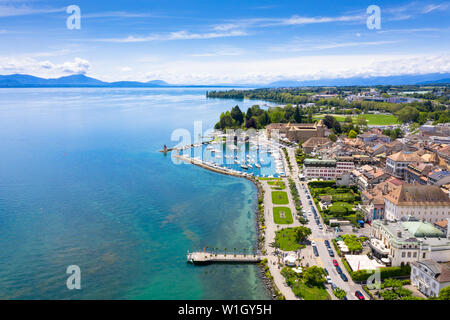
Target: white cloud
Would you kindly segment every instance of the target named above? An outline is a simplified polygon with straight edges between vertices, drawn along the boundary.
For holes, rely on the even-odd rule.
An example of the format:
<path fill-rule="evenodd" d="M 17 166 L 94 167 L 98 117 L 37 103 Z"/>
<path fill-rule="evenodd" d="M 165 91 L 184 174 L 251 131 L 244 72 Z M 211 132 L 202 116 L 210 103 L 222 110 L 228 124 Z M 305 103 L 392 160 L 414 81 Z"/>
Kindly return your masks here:
<path fill-rule="evenodd" d="M 428 5 L 424 8 L 422 12 L 425 14 L 438 10 L 436 11 L 444 11 L 448 9 L 449 5 L 448 3 L 443 3 L 441 4 L 434 4 Z"/>
<path fill-rule="evenodd" d="M 278 46 L 270 48 L 270 51 L 277 52 L 293 52 L 316 51 L 332 49 L 353 47 L 372 46 L 381 46 L 381 45 L 398 43 L 400 41 L 356 41 L 354 42 L 338 42 L 318 44 L 304 43 L 298 42 L 300 43 L 294 43 L 287 45 Z M 360 38 L 360 33 L 356 35 Z"/>
<path fill-rule="evenodd" d="M 128 72 L 132 71 L 132 68 L 128 67 L 123 67 L 119 70 L 122 72 Z"/>
<path fill-rule="evenodd" d="M 188 31 L 182 30 L 180 31 L 173 32 L 166 34 L 154 34 L 147 36 L 129 36 L 125 38 L 120 38 L 98 39 L 96 41 L 104 42 L 121 43 L 149 42 L 154 41 L 161 41 L 184 40 L 208 39 L 228 37 L 245 36 L 248 34 L 243 31 L 236 30 L 223 32 L 218 32 L 196 33 L 192 33 Z"/>
<path fill-rule="evenodd" d="M 75 58 L 74 60 L 61 63 L 53 63 L 47 60 L 43 61 L 39 61 L 30 57 L 25 58 L 9 57 L 0 57 L 0 73 L 4 74 L 21 73 L 44 77 L 57 77 L 70 74 L 86 74 L 90 69 L 90 63 L 86 60 L 79 58 Z"/>
<path fill-rule="evenodd" d="M 450 72 L 450 54 L 432 56 L 426 55 L 356 55 L 310 56 L 276 59 L 243 60 L 239 61 L 201 61 L 175 61 L 168 63 L 151 66 L 152 72 L 147 74 L 148 79 L 161 79 L 171 83 L 187 84 L 244 83 L 267 83 L 279 80 L 310 80 L 328 78 L 338 78 L 384 76 L 407 74 L 418 74 Z"/>
<path fill-rule="evenodd" d="M 24 15 L 46 14 L 51 13 L 63 12 L 67 9 L 65 8 L 34 8 L 27 5 L 14 6 L 12 5 L 0 5 L 0 17 L 25 16 Z"/>

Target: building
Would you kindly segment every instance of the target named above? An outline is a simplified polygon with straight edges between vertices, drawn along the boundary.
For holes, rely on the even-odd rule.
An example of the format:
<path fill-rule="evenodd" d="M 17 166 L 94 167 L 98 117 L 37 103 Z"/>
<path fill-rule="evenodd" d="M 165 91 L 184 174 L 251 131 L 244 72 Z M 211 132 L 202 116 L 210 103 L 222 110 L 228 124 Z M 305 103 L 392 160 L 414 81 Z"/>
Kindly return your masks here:
<path fill-rule="evenodd" d="M 450 285 L 450 262 L 438 262 L 431 260 L 423 260 L 411 263 L 411 283 L 421 291 L 425 295 L 429 297 L 437 297 L 442 289 Z"/>
<path fill-rule="evenodd" d="M 331 140 L 325 137 L 314 137 L 310 138 L 302 144 L 303 153 L 304 152 L 308 154 L 312 153 L 317 147 L 323 147 L 329 144 L 331 144 Z"/>
<path fill-rule="evenodd" d="M 450 217 L 450 198 L 437 186 L 403 184 L 392 192 L 384 196 L 385 206 L 385 218 L 391 221 L 397 221 L 406 216 L 412 216 L 423 221 L 436 222 Z"/>
<path fill-rule="evenodd" d="M 386 172 L 391 174 L 396 177 L 403 178 L 404 176 L 404 172 L 408 165 L 416 162 L 420 163 L 423 160 L 418 156 L 411 152 L 401 151 L 387 157 L 386 162 L 386 169 L 385 167 Z"/>
<path fill-rule="evenodd" d="M 450 239 L 446 238 L 445 233 L 436 228 L 432 223 L 415 221 L 411 217 L 409 221 L 389 222 L 385 220 L 374 220 L 372 223 L 371 238 L 369 243 L 373 256 L 379 259 L 389 259 L 392 266 L 399 266 L 411 263 L 417 261 L 421 261 L 431 259 L 435 261 L 450 261 Z"/>
<path fill-rule="evenodd" d="M 269 136 L 272 136 L 272 133 L 276 130 L 278 130 L 279 134 L 283 134 L 291 141 L 305 141 L 313 137 L 325 137 L 326 130 L 326 126 L 324 125 L 322 119 L 318 122 L 313 124 L 299 123 L 275 123 L 267 125 L 266 128 Z"/>
<path fill-rule="evenodd" d="M 408 164 L 404 171 L 404 179 L 407 183 L 416 184 L 426 185 L 427 183 L 427 176 L 430 172 L 432 168 L 432 165 L 423 163 L 410 163 L 412 164 Z"/>
<path fill-rule="evenodd" d="M 305 159 L 303 165 L 304 170 L 304 174 L 307 179 L 315 179 L 332 180 L 336 180 L 336 177 L 341 175 L 345 173 L 353 171 L 355 167 L 353 162 L 344 160 L 327 160 L 309 159 Z"/>
<path fill-rule="evenodd" d="M 431 172 L 428 175 L 427 183 L 431 185 L 435 185 L 440 186 L 445 185 L 450 183 L 450 171 L 442 170 L 435 170 Z"/>

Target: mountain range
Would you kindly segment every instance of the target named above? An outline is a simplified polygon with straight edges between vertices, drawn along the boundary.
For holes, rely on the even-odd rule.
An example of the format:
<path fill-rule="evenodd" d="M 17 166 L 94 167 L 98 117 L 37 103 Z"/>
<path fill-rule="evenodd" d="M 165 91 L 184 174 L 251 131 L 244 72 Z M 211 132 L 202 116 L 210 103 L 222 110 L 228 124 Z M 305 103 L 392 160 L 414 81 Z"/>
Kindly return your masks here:
<path fill-rule="evenodd" d="M 262 85 L 260 84 L 251 84 L 203 85 L 174 85 L 161 80 L 154 80 L 146 82 L 130 81 L 106 82 L 80 74 L 51 79 L 47 79 L 23 74 L 0 75 L 0 88 L 42 87 L 118 87 L 122 88 L 183 87 L 287 87 L 312 86 L 364 86 L 387 85 L 422 85 L 445 84 L 450 84 L 450 73 L 432 73 L 434 74 L 416 75 L 405 75 L 381 77 L 370 77 L 364 78 L 360 77 L 329 79 L 299 81 L 293 80 L 284 80 Z"/>

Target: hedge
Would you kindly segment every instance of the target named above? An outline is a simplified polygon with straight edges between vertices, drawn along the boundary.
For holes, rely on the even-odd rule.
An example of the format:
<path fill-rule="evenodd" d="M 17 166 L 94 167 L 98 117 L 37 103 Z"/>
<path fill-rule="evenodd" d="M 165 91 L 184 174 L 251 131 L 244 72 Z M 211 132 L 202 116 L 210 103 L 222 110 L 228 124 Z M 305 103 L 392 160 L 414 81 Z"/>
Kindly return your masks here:
<path fill-rule="evenodd" d="M 336 182 L 334 181 L 313 181 L 308 183 L 309 187 L 316 188 L 321 188 L 332 187 L 336 186 Z"/>
<path fill-rule="evenodd" d="M 406 265 L 402 267 L 389 267 L 381 268 L 379 269 L 380 273 L 380 276 L 381 280 L 388 278 L 401 277 L 406 276 L 410 276 L 411 271 L 411 267 L 408 265 Z M 367 279 L 374 273 L 366 270 L 360 270 L 358 271 L 352 271 L 350 274 L 352 278 L 355 282 L 362 282 L 367 281 Z"/>

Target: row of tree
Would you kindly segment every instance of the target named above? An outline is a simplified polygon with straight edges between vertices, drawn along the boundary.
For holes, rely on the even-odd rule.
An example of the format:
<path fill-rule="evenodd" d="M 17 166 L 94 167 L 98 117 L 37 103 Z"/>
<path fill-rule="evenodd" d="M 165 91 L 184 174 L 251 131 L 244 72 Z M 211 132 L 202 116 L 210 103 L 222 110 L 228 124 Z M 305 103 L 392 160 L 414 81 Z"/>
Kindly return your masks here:
<path fill-rule="evenodd" d="M 271 123 L 289 123 L 287 122 L 300 123 L 305 122 L 312 123 L 312 110 L 305 110 L 298 106 L 294 107 L 290 104 L 285 107 L 276 107 L 268 108 L 268 110 L 261 109 L 259 105 L 254 105 L 245 112 L 242 111 L 238 105 L 234 107 L 229 111 L 223 112 L 220 116 L 219 122 L 215 125 L 215 129 L 219 129 L 223 130 L 231 128 L 233 129 L 242 128 L 251 128 L 260 129 Z"/>

